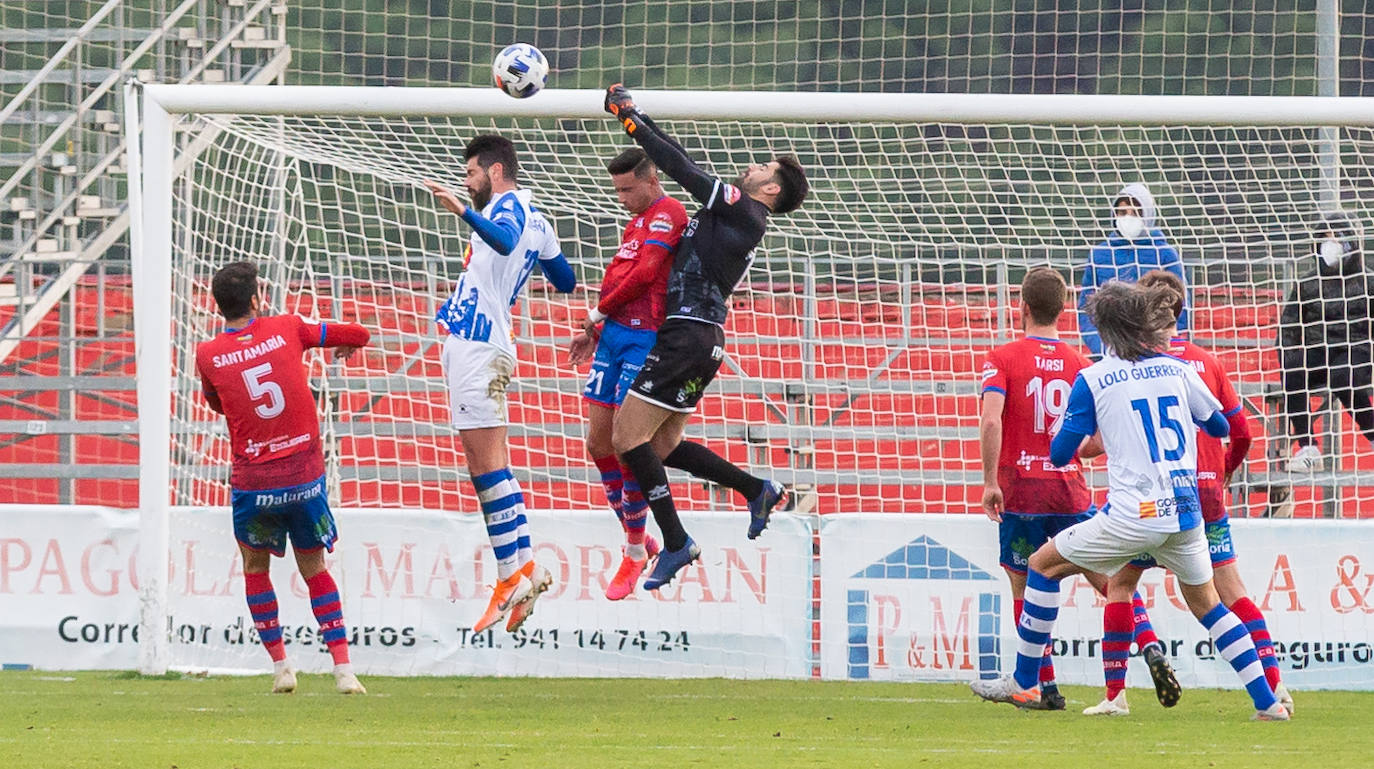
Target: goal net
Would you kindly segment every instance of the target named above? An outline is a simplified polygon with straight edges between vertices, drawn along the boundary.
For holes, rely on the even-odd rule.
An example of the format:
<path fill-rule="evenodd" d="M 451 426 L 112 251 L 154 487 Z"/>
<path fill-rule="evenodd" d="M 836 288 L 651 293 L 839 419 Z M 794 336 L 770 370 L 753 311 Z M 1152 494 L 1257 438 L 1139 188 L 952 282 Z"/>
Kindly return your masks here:
<path fill-rule="evenodd" d="M 627 218 L 610 186 L 604 163 L 630 144 L 591 92 L 548 92 L 521 104 L 489 90 L 447 92 L 449 108 L 420 93 L 410 114 L 395 101 L 371 116 L 362 91 L 284 89 L 264 108 L 176 102 L 173 90 L 147 89 L 177 112 L 176 151 L 156 201 L 147 159 L 143 205 L 169 217 L 170 307 L 169 457 L 171 586 L 162 616 L 172 630 L 171 664 L 260 668 L 263 652 L 213 616 L 243 616 L 228 526 L 228 444 L 222 420 L 199 396 L 194 347 L 221 327 L 208 289 L 213 271 L 231 260 L 258 260 L 269 288 L 268 310 L 366 325 L 374 340 L 359 358 L 337 365 L 316 354 L 307 359 L 322 419 L 331 501 L 340 521 L 346 617 L 381 669 L 403 672 L 632 675 L 876 675 L 884 624 L 876 588 L 827 583 L 892 569 L 969 581 L 977 590 L 908 595 L 929 617 L 899 643 L 911 677 L 957 677 L 995 663 L 1011 612 L 1000 586 L 994 529 L 978 513 L 977 370 L 986 351 L 1018 334 L 1017 287 L 1027 267 L 1049 264 L 1080 285 L 1091 248 L 1111 235 L 1111 201 L 1125 183 L 1145 183 L 1158 202 L 1156 228 L 1181 255 L 1190 290 L 1191 335 L 1222 359 L 1247 406 L 1258 439 L 1233 488 L 1233 515 L 1374 516 L 1374 494 L 1360 482 L 1374 466 L 1369 444 L 1322 387 L 1311 393 L 1325 463 L 1312 472 L 1291 474 L 1275 329 L 1298 278 L 1315 271 L 1315 222 L 1338 205 L 1358 220 L 1368 218 L 1374 133 L 1367 127 L 1324 128 L 1262 102 L 1190 101 L 1175 117 L 1138 101 L 1129 119 L 1118 100 L 1043 101 L 1049 111 L 998 104 L 1006 117 L 978 118 L 978 101 L 850 100 L 837 95 L 643 94 L 640 103 L 702 163 L 724 178 L 774 153 L 795 153 L 808 170 L 813 192 L 799 212 L 772 220 L 747 281 L 733 297 L 725 363 L 687 432 L 751 471 L 787 483 L 797 508 L 755 545 L 744 540 L 740 501 L 690 478 L 671 476 L 679 505 L 715 545 L 698 575 L 665 597 L 611 605 L 599 595 L 618 558 L 618 529 L 584 448 L 583 371 L 568 365 L 566 347 L 594 294 Z M 494 572 L 448 410 L 437 354 L 443 338 L 432 317 L 461 272 L 468 227 L 437 207 L 420 182 L 430 178 L 461 189 L 466 141 L 488 131 L 516 140 L 522 181 L 555 224 L 580 288 L 563 296 L 535 277 L 515 310 L 519 361 L 511 387 L 510 459 L 532 510 L 535 536 L 561 584 L 536 638 L 455 635 L 479 613 Z M 867 532 L 840 518 L 925 513 L 941 535 L 900 533 L 912 516 L 881 518 Z M 869 548 L 827 570 L 827 527 Z M 310 645 L 308 607 L 283 597 L 283 623 L 301 626 L 298 642 Z M 1080 621 L 1069 611 L 1064 632 L 1092 638 L 1100 616 L 1087 598 Z M 1164 627 L 1196 634 L 1156 579 Z M 1076 310 L 1070 305 L 1059 322 L 1064 337 L 1078 341 Z M 1250 578 L 1264 586 L 1275 560 L 1269 557 Z M 681 189 L 665 178 L 665 189 L 695 210 Z"/>

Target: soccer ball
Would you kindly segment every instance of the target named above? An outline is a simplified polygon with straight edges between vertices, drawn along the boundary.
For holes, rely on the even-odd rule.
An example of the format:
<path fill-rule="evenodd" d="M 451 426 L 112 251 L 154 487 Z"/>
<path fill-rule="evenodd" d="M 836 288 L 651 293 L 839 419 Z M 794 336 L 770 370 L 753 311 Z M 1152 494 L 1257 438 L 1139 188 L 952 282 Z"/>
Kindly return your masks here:
<path fill-rule="evenodd" d="M 524 43 L 516 43 L 506 47 L 498 54 L 493 63 L 493 73 L 496 86 L 512 97 L 519 98 L 526 98 L 538 92 L 544 87 L 548 73 L 548 63 L 543 54 L 534 46 Z"/>

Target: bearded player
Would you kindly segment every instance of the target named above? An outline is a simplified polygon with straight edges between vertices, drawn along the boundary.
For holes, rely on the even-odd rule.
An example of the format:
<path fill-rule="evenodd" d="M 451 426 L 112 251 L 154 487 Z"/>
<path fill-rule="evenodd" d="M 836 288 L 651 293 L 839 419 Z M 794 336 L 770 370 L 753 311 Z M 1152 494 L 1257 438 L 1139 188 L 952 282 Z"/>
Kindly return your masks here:
<path fill-rule="evenodd" d="M 606 165 L 620 203 L 633 217 L 624 230 L 619 247 L 606 271 L 597 304 L 591 309 L 580 333 L 569 347 L 574 366 L 592 360 L 592 366 L 583 394 L 588 410 L 587 451 L 598 469 L 609 503 L 621 522 L 626 539 L 622 561 L 606 592 L 607 599 L 620 600 L 630 594 L 647 564 L 658 552 L 658 543 L 645 533 L 648 505 L 632 473 L 619 462 L 612 441 L 613 419 L 653 345 L 665 314 L 665 294 L 673 255 L 688 220 L 683 205 L 664 193 L 656 168 L 641 148 L 626 149 Z"/>
<path fill-rule="evenodd" d="M 515 146 L 505 137 L 489 134 L 476 136 L 465 148 L 465 184 L 471 205 L 464 204 L 452 191 L 435 182 L 425 183 L 441 206 L 472 228 L 463 273 L 453 294 L 439 309 L 435 318 L 447 331 L 441 361 L 449 391 L 451 424 L 459 433 L 465 461 L 478 498 L 497 564 L 498 580 L 486 610 L 472 628 L 480 633 L 505 618 L 508 632 L 516 631 L 533 611 L 535 601 L 552 583 L 551 573 L 534 561 L 523 493 L 511 469 L 507 437 L 508 409 L 506 390 L 517 365 L 512 310 L 536 266 L 558 291 L 568 293 L 576 286 L 575 275 L 563 255 L 552 225 L 532 203 L 532 191 L 518 186 L 519 166 Z"/>
<path fill-rule="evenodd" d="M 291 693 L 297 686 L 296 675 L 286 656 L 270 569 L 271 556 L 283 557 L 288 538 L 309 593 L 321 636 L 332 657 L 337 691 L 346 694 L 366 694 L 352 669 L 338 589 L 325 564 L 324 553 L 333 549 L 338 533 L 327 502 L 319 423 L 302 356 L 312 347 L 333 347 L 335 360 L 346 358 L 369 341 L 369 332 L 359 324 L 309 323 L 294 315 L 263 316 L 256 263 L 236 262 L 219 269 L 212 278 L 212 292 L 226 326 L 219 335 L 198 345 L 195 361 L 204 396 L 212 409 L 226 416 L 232 451 L 231 492 L 234 532 L 242 555 L 246 598 L 257 634 L 274 663 L 273 693 Z"/>

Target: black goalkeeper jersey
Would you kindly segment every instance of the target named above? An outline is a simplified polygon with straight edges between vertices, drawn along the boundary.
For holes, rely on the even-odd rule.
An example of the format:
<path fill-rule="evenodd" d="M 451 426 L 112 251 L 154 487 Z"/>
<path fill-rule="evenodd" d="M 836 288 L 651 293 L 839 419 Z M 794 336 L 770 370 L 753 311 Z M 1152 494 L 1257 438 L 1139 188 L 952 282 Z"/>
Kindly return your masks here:
<path fill-rule="evenodd" d="M 665 307 L 667 318 L 685 318 L 723 326 L 728 314 L 729 297 L 748 271 L 756 247 L 764 235 L 769 209 L 764 204 L 746 195 L 737 187 L 706 173 L 689 158 L 683 148 L 656 127 L 651 120 L 644 118 L 632 135 L 659 169 L 682 185 L 691 195 L 704 204 L 689 221 L 678 247 L 668 281 Z"/>

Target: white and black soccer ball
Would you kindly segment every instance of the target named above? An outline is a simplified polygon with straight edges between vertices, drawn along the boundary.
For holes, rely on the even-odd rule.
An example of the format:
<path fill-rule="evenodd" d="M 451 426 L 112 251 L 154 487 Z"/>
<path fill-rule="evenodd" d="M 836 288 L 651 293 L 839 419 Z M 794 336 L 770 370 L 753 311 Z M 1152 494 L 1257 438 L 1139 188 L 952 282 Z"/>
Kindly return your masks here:
<path fill-rule="evenodd" d="M 549 68 L 546 57 L 534 46 L 526 43 L 516 43 L 506 47 L 498 54 L 493 63 L 493 73 L 496 86 L 512 97 L 519 98 L 526 98 L 540 91 L 546 83 Z"/>

